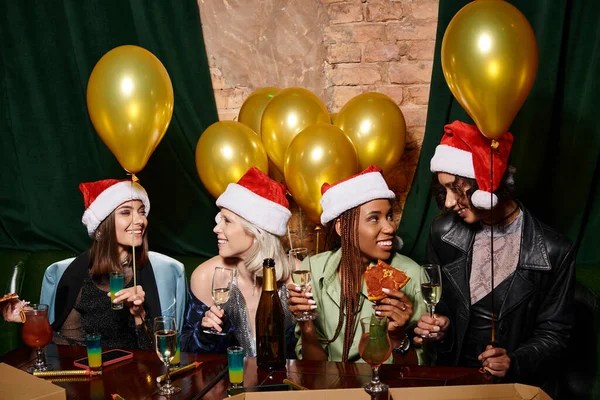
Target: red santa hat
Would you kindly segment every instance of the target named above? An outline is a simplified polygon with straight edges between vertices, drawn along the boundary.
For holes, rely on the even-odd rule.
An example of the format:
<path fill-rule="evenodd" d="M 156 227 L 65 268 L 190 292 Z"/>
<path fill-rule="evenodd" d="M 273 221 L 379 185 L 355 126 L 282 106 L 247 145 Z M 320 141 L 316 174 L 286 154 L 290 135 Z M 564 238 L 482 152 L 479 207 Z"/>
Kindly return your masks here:
<path fill-rule="evenodd" d="M 256 167 L 251 167 L 238 182 L 229 184 L 224 193 L 216 200 L 216 205 L 221 208 L 225 208 L 235 213 L 251 223 L 266 231 L 278 236 L 284 236 L 287 231 L 287 225 L 291 215 L 288 202 L 285 196 L 286 190 L 284 186 L 270 178 Z M 220 212 L 216 218 L 217 223 L 220 219 Z"/>
<path fill-rule="evenodd" d="M 471 201 L 474 206 L 481 209 L 492 209 L 497 205 L 498 199 L 496 195 L 491 193 L 497 190 L 508 165 L 508 160 L 513 142 L 513 135 L 507 131 L 500 139 L 496 139 L 498 146 L 494 151 L 493 160 L 493 183 L 490 179 L 491 156 L 490 151 L 492 140 L 485 137 L 479 130 L 476 125 L 472 125 L 459 121 L 444 126 L 445 133 L 436 149 L 430 164 L 431 172 L 443 172 L 468 178 L 475 179 L 479 188 L 472 194 Z"/>
<path fill-rule="evenodd" d="M 86 209 L 82 218 L 82 223 L 86 226 L 89 236 L 93 237 L 98 226 L 119 206 L 125 202 L 133 200 L 141 200 L 145 207 L 146 215 L 149 213 L 150 207 L 149 199 L 146 191 L 139 183 L 126 180 L 107 179 L 94 182 L 87 182 L 79 184 L 79 188 L 84 197 L 84 204 Z"/>
<path fill-rule="evenodd" d="M 381 168 L 372 165 L 360 173 L 338 182 L 332 185 L 324 183 L 321 189 L 322 197 L 320 203 L 322 207 L 321 222 L 323 225 L 333 220 L 346 211 L 363 204 L 376 199 L 395 199 L 395 194 L 388 187 L 383 177 Z"/>

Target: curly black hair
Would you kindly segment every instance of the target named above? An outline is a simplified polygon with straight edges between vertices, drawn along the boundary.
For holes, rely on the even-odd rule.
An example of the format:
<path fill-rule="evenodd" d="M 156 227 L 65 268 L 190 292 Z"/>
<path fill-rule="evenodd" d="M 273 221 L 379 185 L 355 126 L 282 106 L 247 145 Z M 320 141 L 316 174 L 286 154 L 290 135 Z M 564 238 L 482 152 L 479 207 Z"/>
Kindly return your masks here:
<path fill-rule="evenodd" d="M 513 166 L 508 166 L 499 185 L 498 189 L 494 192 L 498 198 L 498 202 L 500 203 L 507 200 L 515 200 L 515 184 L 514 175 L 516 170 Z M 471 207 L 474 207 L 471 201 L 471 198 L 474 192 L 479 189 L 476 180 L 471 178 L 455 175 L 456 178 L 452 184 L 451 189 L 457 193 L 466 195 Z M 448 211 L 445 206 L 446 194 L 446 188 L 438 182 L 437 173 L 436 173 L 431 185 L 431 192 L 435 199 L 438 208 L 443 211 Z M 471 186 L 467 191 L 463 190 L 466 185 Z"/>

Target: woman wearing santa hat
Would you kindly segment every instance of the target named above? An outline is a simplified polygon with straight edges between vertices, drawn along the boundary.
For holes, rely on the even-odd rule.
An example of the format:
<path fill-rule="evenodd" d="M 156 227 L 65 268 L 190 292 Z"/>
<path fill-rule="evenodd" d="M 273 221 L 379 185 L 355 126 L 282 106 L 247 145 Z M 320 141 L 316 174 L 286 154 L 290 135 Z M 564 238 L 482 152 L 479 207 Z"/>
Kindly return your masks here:
<path fill-rule="evenodd" d="M 575 277 L 574 273 L 575 247 L 564 237 L 539 221 L 519 202 L 514 199 L 513 170 L 507 164 L 514 137 L 508 132 L 500 139 L 492 157 L 490 153 L 491 141 L 483 136 L 475 125 L 456 121 L 445 126 L 445 133 L 431 161 L 431 171 L 436 174 L 434 189 L 440 209 L 445 210 L 432 224 L 427 245 L 427 260 L 442 266 L 443 288 L 438 314 L 434 320 L 424 313 L 415 331 L 418 335 L 434 333 L 438 342 L 438 364 L 482 367 L 492 375 L 508 380 L 540 386 L 550 394 L 555 394 L 557 363 L 568 342 L 571 327 Z M 494 288 L 492 292 L 491 255 L 492 236 L 493 244 Z M 493 325 L 495 343 L 490 344 Z M 417 335 L 414 342 L 423 342 Z"/>
<path fill-rule="evenodd" d="M 393 219 L 391 199 L 396 196 L 387 186 L 380 168 L 371 166 L 361 173 L 331 185 L 325 183 L 322 188 L 322 208 L 321 221 L 326 227 L 330 250 L 311 257 L 312 289 L 304 294 L 293 284 L 287 285 L 290 295 L 289 306 L 293 313 L 316 309 L 319 315 L 314 321 L 298 321 L 300 337 L 296 350 L 300 358 L 310 360 L 359 361 L 358 346 L 361 334 L 359 319 L 375 314 L 390 319 L 389 332 L 394 351 L 389 361 L 405 361 L 404 356 L 409 352 L 410 342 L 409 336 L 425 307 L 420 291 L 420 267 L 412 260 L 395 252 L 393 245 L 396 229 Z M 384 289 L 387 297 L 375 304 L 368 301 L 362 276 L 367 267 L 376 263 L 379 259 L 402 271 L 411 278 L 400 291 Z M 416 352 L 421 359 L 421 348 Z"/>
<path fill-rule="evenodd" d="M 229 184 L 224 193 L 217 199 L 216 204 L 221 210 L 217 215 L 214 231 L 217 237 L 219 254 L 198 266 L 191 276 L 184 327 L 181 338 L 182 351 L 224 353 L 228 347 L 237 343 L 243 347 L 247 357 L 256 357 L 256 313 L 262 290 L 263 259 L 274 258 L 279 296 L 286 312 L 285 318 L 287 357 L 293 359 L 296 340 L 294 336 L 295 320 L 287 308 L 287 290 L 285 284 L 290 281 L 291 271 L 288 259 L 282 247 L 280 238 L 286 234 L 288 221 L 291 216 L 284 186 L 274 181 L 254 166 L 236 183 Z M 234 269 L 235 275 L 229 299 L 221 308 L 214 305 L 211 286 L 212 279 L 216 266 Z M 213 328 L 224 335 L 206 333 L 207 328 Z"/>
<path fill-rule="evenodd" d="M 116 348 L 150 348 L 151 339 L 152 318 L 163 314 L 174 315 L 178 321 L 182 320 L 185 298 L 185 274 L 182 264 L 164 255 L 148 251 L 147 229 L 150 206 L 148 195 L 142 186 L 129 180 L 108 179 L 95 182 L 81 183 L 79 188 L 83 195 L 86 209 L 81 219 L 93 241 L 90 249 L 77 257 L 57 262 L 46 269 L 42 286 L 41 303 L 49 304 L 49 319 L 54 331 L 53 341 L 58 344 L 85 345 L 86 334 L 101 334 L 103 347 Z M 110 272 L 123 272 L 125 288 L 116 293 L 115 303 L 125 302 L 122 310 L 113 310 L 111 306 L 109 283 Z M 134 264 L 137 286 L 133 286 Z M 135 245 L 135 265 L 133 261 L 133 249 Z"/>

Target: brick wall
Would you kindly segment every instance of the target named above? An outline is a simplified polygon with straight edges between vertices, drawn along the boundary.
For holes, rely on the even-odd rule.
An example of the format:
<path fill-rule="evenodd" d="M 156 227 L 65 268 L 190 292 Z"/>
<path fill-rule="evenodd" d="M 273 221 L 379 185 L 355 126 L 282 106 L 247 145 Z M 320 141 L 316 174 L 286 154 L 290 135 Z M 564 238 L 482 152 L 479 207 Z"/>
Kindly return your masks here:
<path fill-rule="evenodd" d="M 285 0 L 244 0 L 243 5 L 225 0 L 198 0 L 214 89 L 220 120 L 235 119 L 244 100 L 255 89 L 266 86 L 290 87 L 300 86 L 312 91 L 322 99 L 331 112 L 337 112 L 350 98 L 367 91 L 381 92 L 393 98 L 401 108 L 407 123 L 407 142 L 405 151 L 399 164 L 385 179 L 397 195 L 395 218 L 398 222 L 415 171 L 425 126 L 437 22 L 438 0 L 304 0 L 300 2 Z M 290 227 L 294 246 L 315 247 L 314 225 L 303 219 L 295 206 Z"/>

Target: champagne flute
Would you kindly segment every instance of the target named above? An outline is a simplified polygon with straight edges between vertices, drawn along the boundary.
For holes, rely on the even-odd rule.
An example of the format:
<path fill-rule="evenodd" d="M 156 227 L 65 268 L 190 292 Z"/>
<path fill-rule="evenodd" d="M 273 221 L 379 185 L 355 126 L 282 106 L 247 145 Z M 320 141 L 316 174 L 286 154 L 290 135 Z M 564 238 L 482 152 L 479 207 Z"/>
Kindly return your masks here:
<path fill-rule="evenodd" d="M 389 386 L 381 382 L 378 373 L 380 365 L 388 359 L 391 355 L 392 347 L 388 332 L 388 317 L 380 318 L 374 314 L 370 317 L 361 318 L 360 322 L 362 330 L 362 334 L 359 343 L 359 354 L 363 360 L 371 366 L 373 373 L 372 380 L 367 384 L 363 386 L 366 392 L 370 394 L 374 394 L 384 392 L 388 390 Z"/>
<path fill-rule="evenodd" d="M 219 308 L 229 300 L 234 274 L 234 270 L 230 268 L 220 267 L 216 267 L 213 274 L 212 285 L 212 297 L 215 305 Z M 211 328 L 203 330 L 204 333 L 216 335 L 226 335 L 226 333 L 217 331 L 215 328 Z"/>
<path fill-rule="evenodd" d="M 160 385 L 159 394 L 164 395 L 171 395 L 179 392 L 182 389 L 171 384 L 169 373 L 171 363 L 177 351 L 177 326 L 173 317 L 168 317 L 162 316 L 154 318 L 154 330 L 156 351 L 159 359 L 166 365 L 165 384 L 161 386 Z"/>
<path fill-rule="evenodd" d="M 23 308 L 25 315 L 25 322 L 22 331 L 22 339 L 27 346 L 36 350 L 36 361 L 34 365 L 27 370 L 30 373 L 51 370 L 52 368 L 46 364 L 44 353 L 44 348 L 49 344 L 52 339 L 52 329 L 48 320 L 48 305 L 44 304 L 30 304 Z"/>
<path fill-rule="evenodd" d="M 442 284 L 440 266 L 436 264 L 423 264 L 421 270 L 421 293 L 424 301 L 428 308 L 431 318 L 435 318 L 434 314 L 435 312 L 435 307 L 439 301 L 442 294 Z M 430 333 L 419 335 L 424 338 L 434 338 L 438 335 L 436 333 Z"/>
<path fill-rule="evenodd" d="M 294 283 L 301 288 L 303 295 L 311 281 L 311 272 L 310 259 L 307 248 L 295 248 L 290 250 L 288 254 L 290 265 L 292 269 L 292 278 Z M 319 315 L 314 311 L 303 311 L 295 315 L 296 321 L 307 321 L 316 319 Z"/>

